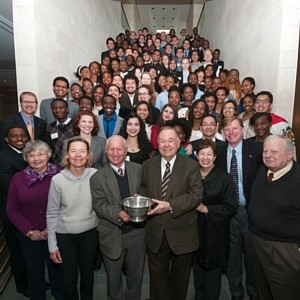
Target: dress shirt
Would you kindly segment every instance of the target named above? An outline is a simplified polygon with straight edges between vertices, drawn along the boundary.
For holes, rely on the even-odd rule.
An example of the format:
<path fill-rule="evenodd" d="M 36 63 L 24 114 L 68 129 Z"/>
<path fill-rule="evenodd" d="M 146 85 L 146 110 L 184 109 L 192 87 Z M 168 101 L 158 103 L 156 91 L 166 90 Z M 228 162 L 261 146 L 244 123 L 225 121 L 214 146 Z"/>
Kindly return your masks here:
<path fill-rule="evenodd" d="M 244 195 L 243 184 L 243 175 L 242 156 L 242 140 L 234 149 L 236 150 L 236 154 L 238 167 L 238 179 L 239 197 L 239 201 L 238 205 L 241 206 L 245 206 L 246 204 L 246 200 Z M 232 155 L 232 152 L 233 148 L 229 145 L 228 144 L 227 153 L 227 170 L 229 174 L 230 172 L 230 167 Z"/>
<path fill-rule="evenodd" d="M 161 158 L 161 178 L 162 180 L 166 169 L 166 164 L 169 162 L 162 157 Z M 170 165 L 170 171 L 172 174 L 172 172 L 176 158 L 176 155 L 169 161 Z"/>
<path fill-rule="evenodd" d="M 34 115 L 30 117 L 26 116 L 22 111 L 20 113 L 23 120 L 26 126 L 27 126 L 28 122 L 31 121 L 31 123 L 34 130 Z"/>
<path fill-rule="evenodd" d="M 57 119 L 56 124 L 58 126 L 61 124 L 65 125 L 70 124 L 68 123 L 72 120 L 69 116 L 63 123 L 60 123 Z"/>
<path fill-rule="evenodd" d="M 109 126 L 109 132 L 109 136 L 112 136 L 114 131 L 117 119 L 117 116 L 116 111 L 110 120 L 107 120 L 107 116 L 104 112 L 103 117 L 103 126 L 105 134 L 106 134 L 107 126 Z M 109 122 L 109 125 L 108 124 Z"/>
<path fill-rule="evenodd" d="M 273 174 L 272 182 L 273 181 L 277 180 L 282 177 L 291 170 L 291 169 L 293 165 L 293 161 L 290 161 L 284 168 L 277 171 L 278 172 L 273 172 L 270 170 L 268 170 L 267 175 L 268 177 L 270 173 L 274 173 Z"/>
<path fill-rule="evenodd" d="M 123 162 L 121 166 L 122 167 L 118 167 L 110 163 L 111 168 L 112 166 L 113 171 L 117 173 L 119 175 L 118 169 L 119 170 L 121 168 L 123 172 L 124 175 L 125 173 L 125 162 Z"/>

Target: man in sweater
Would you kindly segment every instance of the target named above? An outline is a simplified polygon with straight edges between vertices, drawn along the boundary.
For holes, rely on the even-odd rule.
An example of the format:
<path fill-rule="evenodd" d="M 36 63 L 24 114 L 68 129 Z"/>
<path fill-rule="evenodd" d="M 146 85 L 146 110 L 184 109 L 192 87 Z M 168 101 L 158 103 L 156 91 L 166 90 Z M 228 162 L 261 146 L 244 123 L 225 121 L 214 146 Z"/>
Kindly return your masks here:
<path fill-rule="evenodd" d="M 267 137 L 264 143 L 263 154 L 263 161 L 265 166 L 261 167 L 253 184 L 252 188 L 251 199 L 248 210 L 250 236 L 250 247 L 252 263 L 254 270 L 257 286 L 259 299 L 285 299 L 294 300 L 299 299 L 300 289 L 300 225 L 300 187 L 299 183 L 300 173 L 300 168 L 299 164 L 293 161 L 294 153 L 294 147 L 292 141 L 283 136 L 272 135 Z"/>
<path fill-rule="evenodd" d="M 109 163 L 93 175 L 91 179 L 91 190 L 93 201 L 93 207 L 99 218 L 98 233 L 99 231 L 99 243 L 102 254 L 107 276 L 107 299 L 115 300 L 120 299 L 140 299 L 146 248 L 144 223 L 138 223 L 130 222 L 130 217 L 124 210 L 122 204 L 122 199 L 132 196 L 138 192 L 140 183 L 142 169 L 141 165 L 131 162 L 125 160 L 127 153 L 127 149 L 126 142 L 122 136 L 114 135 L 107 140 L 106 148 L 106 152 Z M 125 291 L 123 281 L 123 272 L 125 268 L 125 274 L 126 280 Z"/>

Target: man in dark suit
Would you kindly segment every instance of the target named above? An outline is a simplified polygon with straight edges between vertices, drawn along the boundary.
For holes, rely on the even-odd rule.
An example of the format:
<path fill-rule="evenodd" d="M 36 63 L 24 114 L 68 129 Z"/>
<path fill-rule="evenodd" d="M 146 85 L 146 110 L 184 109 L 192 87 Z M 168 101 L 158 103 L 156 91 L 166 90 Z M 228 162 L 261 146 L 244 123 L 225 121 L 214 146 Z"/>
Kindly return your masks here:
<path fill-rule="evenodd" d="M 230 289 L 232 294 L 232 300 L 244 299 L 244 289 L 242 281 L 242 254 L 244 254 L 245 267 L 246 273 L 246 290 L 249 295 L 249 299 L 257 299 L 257 293 L 253 270 L 251 263 L 249 250 L 248 231 L 248 220 L 247 207 L 249 203 L 251 187 L 259 168 L 262 164 L 262 145 L 258 142 L 243 140 L 243 124 L 240 118 L 232 118 L 224 121 L 223 130 L 228 143 L 220 146 L 218 150 L 216 165 L 227 171 L 231 175 L 235 189 L 235 194 L 238 204 L 237 214 L 231 219 L 230 226 L 230 251 L 227 274 L 228 276 Z"/>
<path fill-rule="evenodd" d="M 186 299 L 191 267 L 194 255 L 199 245 L 197 226 L 197 218 L 196 207 L 200 204 L 202 197 L 202 185 L 200 175 L 199 165 L 194 161 L 186 157 L 177 154 L 180 144 L 180 140 L 174 128 L 165 125 L 158 134 L 158 145 L 161 156 L 156 156 L 144 162 L 143 167 L 140 194 L 152 198 L 155 205 L 148 213 L 149 217 L 146 224 L 146 238 L 150 278 L 150 296 L 151 300 L 182 300 Z"/>
<path fill-rule="evenodd" d="M 124 87 L 125 91 L 123 92 L 121 97 L 120 100 L 120 104 L 121 106 L 126 107 L 132 110 L 138 101 L 138 99 L 137 88 L 139 84 L 139 80 L 138 79 L 135 75 L 131 74 L 127 74 L 124 79 Z"/>
<path fill-rule="evenodd" d="M 115 42 L 113 38 L 111 37 L 110 37 L 106 39 L 106 43 L 107 47 L 108 50 L 102 52 L 101 55 L 101 63 L 105 57 L 109 57 L 110 55 L 110 50 L 115 49 Z"/>
<path fill-rule="evenodd" d="M 103 259 L 107 275 L 107 299 L 140 299 L 146 248 L 144 223 L 137 223 L 131 222 L 128 214 L 123 210 L 122 203 L 122 199 L 132 196 L 138 192 L 140 184 L 141 172 L 141 166 L 135 163 L 126 161 L 127 149 L 126 143 L 123 137 L 115 135 L 107 140 L 106 152 L 109 163 L 93 175 L 91 179 L 91 189 L 93 201 L 93 207 L 99 218 L 99 223 L 98 228 L 100 249 L 103 255 Z M 125 267 L 126 287 L 125 293 L 122 277 L 122 272 Z"/>
<path fill-rule="evenodd" d="M 16 229 L 9 220 L 6 214 L 6 204 L 8 191 L 10 183 L 15 173 L 24 169 L 28 165 L 24 160 L 21 152 L 29 138 L 29 137 L 26 131 L 22 126 L 16 125 L 12 125 L 6 130 L 5 139 L 6 144 L 4 148 L 0 153 L 0 217 L 3 223 L 5 235 L 8 247 L 10 251 L 11 269 L 15 281 L 17 292 L 22 294 L 28 297 L 27 276 L 26 274 L 25 263 L 21 246 L 18 237 L 18 233 Z"/>
<path fill-rule="evenodd" d="M 1 150 L 5 145 L 4 141 L 5 133 L 8 127 L 12 125 L 19 125 L 24 128 L 28 136 L 33 140 L 38 140 L 36 139 L 42 140 L 49 144 L 50 140 L 49 134 L 47 132 L 47 126 L 46 122 L 42 119 L 34 115 L 37 109 L 38 105 L 37 97 L 33 92 L 25 92 L 21 93 L 20 97 L 20 101 L 21 111 L 17 114 L 7 118 L 3 122 L 3 126 L 1 126 L 0 141 L 1 139 L 0 146 Z"/>

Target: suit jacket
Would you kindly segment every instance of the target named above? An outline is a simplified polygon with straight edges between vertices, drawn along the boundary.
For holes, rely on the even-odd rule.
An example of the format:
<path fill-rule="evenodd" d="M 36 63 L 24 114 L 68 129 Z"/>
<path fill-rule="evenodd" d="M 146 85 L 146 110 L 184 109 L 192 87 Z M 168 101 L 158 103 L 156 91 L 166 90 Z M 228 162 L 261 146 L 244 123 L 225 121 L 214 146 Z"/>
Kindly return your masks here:
<path fill-rule="evenodd" d="M 177 154 L 165 197 L 170 202 L 173 212 L 167 212 L 163 214 L 149 217 L 146 224 L 146 238 L 147 246 L 152 252 L 157 253 L 160 247 L 162 238 L 164 231 L 171 250 L 177 255 L 193 252 L 198 248 L 199 244 L 197 226 L 197 215 L 196 208 L 200 203 L 202 199 L 202 185 L 198 163 L 188 158 Z M 139 194 L 160 200 L 162 199 L 161 182 L 161 156 L 156 156 L 144 162 L 143 166 L 141 186 Z"/>
<path fill-rule="evenodd" d="M 262 144 L 258 142 L 246 140 L 242 140 L 242 158 L 243 180 L 243 185 L 244 195 L 246 199 L 246 204 L 248 205 L 250 200 L 250 196 L 251 188 L 253 182 L 259 169 L 262 164 Z M 218 153 L 216 161 L 216 165 L 218 166 L 227 172 L 227 152 L 228 144 L 226 143 L 219 146 L 218 149 Z"/>
<path fill-rule="evenodd" d="M 47 131 L 47 123 L 42 119 L 38 117 L 34 116 L 34 133 L 35 139 L 41 140 L 45 142 L 50 145 L 51 145 L 51 139 L 49 134 Z M 3 127 L 1 130 L 1 135 L 2 148 L 3 150 L 5 135 L 7 128 L 11 126 L 12 125 L 18 125 L 24 128 L 28 135 L 29 137 L 29 133 L 26 125 L 24 122 L 22 117 L 20 113 L 16 114 L 16 115 L 9 117 L 3 121 Z"/>
<path fill-rule="evenodd" d="M 18 172 L 26 168 L 27 164 L 24 160 L 22 154 L 16 151 L 7 145 L 0 153 L 0 218 L 3 220 L 8 220 L 6 214 L 6 207 L 7 195 L 10 183 L 14 175 Z"/>
<path fill-rule="evenodd" d="M 126 116 L 132 112 L 132 109 L 130 109 L 127 107 L 121 106 L 119 110 L 118 116 L 124 119 Z M 104 112 L 104 111 L 102 108 L 98 113 L 98 115 L 102 115 Z"/>
<path fill-rule="evenodd" d="M 137 104 L 138 100 L 138 94 L 136 91 L 134 95 L 133 105 L 132 105 L 129 97 L 127 92 L 125 90 L 122 94 L 122 95 L 120 99 L 120 105 L 123 107 L 125 107 L 131 110 L 133 110 L 135 105 Z"/>
<path fill-rule="evenodd" d="M 54 116 L 53 115 L 51 107 L 51 103 L 54 98 L 49 98 L 41 101 L 40 106 L 40 117 L 43 119 L 49 124 L 53 123 L 56 120 Z M 79 106 L 76 104 L 70 101 L 66 101 L 68 102 L 69 113 L 69 117 L 73 119 L 78 112 L 79 110 Z"/>
<path fill-rule="evenodd" d="M 119 212 L 123 210 L 120 192 L 118 188 L 118 184 L 113 170 L 109 163 L 108 164 L 96 172 L 91 178 L 90 183 L 92 196 L 93 208 L 98 216 L 99 218 L 99 223 L 98 227 L 100 248 L 103 254 L 107 256 L 111 259 L 117 259 L 120 257 L 122 249 L 122 238 L 121 227 L 124 223 L 119 220 Z M 128 178 L 130 192 L 131 196 L 138 192 L 140 184 L 141 173 L 142 169 L 141 165 L 131 162 L 125 161 L 125 168 Z"/>
<path fill-rule="evenodd" d="M 104 130 L 103 121 L 103 115 L 99 115 L 98 118 L 99 130 L 97 135 L 105 139 L 107 139 L 106 134 Z M 119 134 L 120 130 L 122 126 L 123 120 L 123 118 L 119 117 L 117 117 L 117 119 L 113 133 L 113 135 L 115 135 Z"/>

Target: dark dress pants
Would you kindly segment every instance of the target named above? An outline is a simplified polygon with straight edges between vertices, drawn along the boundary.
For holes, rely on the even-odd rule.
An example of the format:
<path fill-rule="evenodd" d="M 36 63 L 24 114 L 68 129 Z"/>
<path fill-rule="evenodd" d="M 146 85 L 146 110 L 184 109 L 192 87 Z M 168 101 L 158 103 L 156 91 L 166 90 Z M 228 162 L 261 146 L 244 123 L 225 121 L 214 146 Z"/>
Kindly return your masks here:
<path fill-rule="evenodd" d="M 159 250 L 156 254 L 148 249 L 148 258 L 150 277 L 150 300 L 184 300 L 186 299 L 190 275 L 192 264 L 195 252 L 179 255 L 174 254 L 170 248 L 164 232 Z"/>
<path fill-rule="evenodd" d="M 39 241 L 33 241 L 29 238 L 20 233 L 18 235 L 22 248 L 24 255 L 27 275 L 28 281 L 28 291 L 30 299 L 35 300 L 46 300 L 45 271 L 45 265 L 47 262 L 47 266 L 49 278 L 51 292 L 56 300 L 62 300 L 64 299 L 62 283 L 61 275 L 59 266 L 54 264 L 50 259 L 47 240 Z"/>
<path fill-rule="evenodd" d="M 227 272 L 229 283 L 229 285 L 232 295 L 238 297 L 244 297 L 244 289 L 242 279 L 243 267 L 242 269 L 243 258 L 244 254 L 244 261 L 246 273 L 246 288 L 248 295 L 252 296 L 256 296 L 257 292 L 255 282 L 253 269 L 251 263 L 250 253 L 249 248 L 249 241 L 248 218 L 247 211 L 245 207 L 238 207 L 237 212 L 235 216 L 231 218 L 230 223 L 230 249 L 228 265 Z"/>
<path fill-rule="evenodd" d="M 216 268 L 209 270 L 205 270 L 201 265 L 194 261 L 193 266 L 193 272 L 195 292 L 195 300 L 218 300 L 220 295 L 221 289 L 222 268 Z"/>
<path fill-rule="evenodd" d="M 98 236 L 96 228 L 77 234 L 56 234 L 58 247 L 63 261 L 60 265 L 63 281 L 65 300 L 93 300 L 94 272 L 94 267 L 97 255 L 98 241 Z M 78 268 L 80 273 L 80 299 L 79 296 L 77 287 L 78 279 Z"/>
<path fill-rule="evenodd" d="M 3 223 L 4 228 L 5 236 L 10 253 L 11 269 L 15 282 L 17 291 L 21 293 L 28 290 L 27 278 L 25 262 L 22 247 L 21 247 L 17 229 L 13 226 L 11 222 L 7 220 L 4 220 Z"/>
<path fill-rule="evenodd" d="M 250 232 L 249 236 L 250 240 L 250 249 L 253 267 L 256 279 L 259 299 L 264 300 L 281 300 L 285 299 L 292 300 L 296 300 L 300 299 L 300 246 L 294 243 L 287 243 L 265 240 Z"/>

